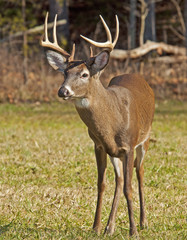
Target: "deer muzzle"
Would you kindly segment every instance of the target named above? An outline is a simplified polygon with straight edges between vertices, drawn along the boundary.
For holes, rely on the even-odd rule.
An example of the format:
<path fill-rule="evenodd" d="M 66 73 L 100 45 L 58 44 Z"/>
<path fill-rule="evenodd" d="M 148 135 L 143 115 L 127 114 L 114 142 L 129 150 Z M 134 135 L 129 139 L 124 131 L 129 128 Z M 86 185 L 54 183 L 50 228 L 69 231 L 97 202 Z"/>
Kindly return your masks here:
<path fill-rule="evenodd" d="M 58 96 L 64 99 L 65 100 L 66 100 L 71 97 L 73 96 L 73 92 L 70 88 L 66 86 L 62 86 L 59 90 L 58 92 Z"/>

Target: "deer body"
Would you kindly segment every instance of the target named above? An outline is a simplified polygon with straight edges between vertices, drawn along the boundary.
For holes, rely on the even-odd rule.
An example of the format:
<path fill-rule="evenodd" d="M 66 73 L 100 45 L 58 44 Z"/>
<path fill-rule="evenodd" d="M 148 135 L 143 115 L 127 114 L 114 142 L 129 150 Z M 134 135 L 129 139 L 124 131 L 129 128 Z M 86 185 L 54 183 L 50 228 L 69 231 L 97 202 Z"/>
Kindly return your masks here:
<path fill-rule="evenodd" d="M 93 228 L 98 234 L 101 229 L 101 213 L 103 194 L 105 189 L 106 181 L 107 154 L 108 154 L 114 167 L 116 185 L 113 202 L 108 222 L 104 232 L 111 234 L 114 232 L 116 213 L 121 193 L 123 189 L 127 202 L 130 226 L 130 235 L 138 235 L 133 215 L 132 192 L 132 186 L 131 182 L 132 178 L 133 168 L 135 165 L 139 187 L 140 209 L 140 224 L 143 228 L 146 223 L 144 205 L 143 182 L 144 169 L 143 166 L 143 160 L 149 144 L 149 139 L 154 112 L 154 95 L 152 90 L 144 79 L 144 78 L 136 74 L 126 74 L 115 77 L 111 80 L 107 88 L 104 87 L 99 79 L 100 73 L 108 63 L 110 52 L 114 47 L 117 41 L 119 29 L 118 21 L 116 17 L 116 36 L 114 42 L 112 43 L 110 32 L 106 24 L 101 17 L 107 34 L 108 40 L 105 44 L 100 43 L 96 43 L 84 37 L 89 42 L 99 47 L 107 47 L 107 49 L 95 56 L 91 55 L 87 61 L 74 61 L 74 49 L 71 56 L 58 46 L 56 38 L 56 18 L 54 26 L 54 43 L 49 42 L 47 34 L 47 18 L 46 16 L 45 29 L 45 41 L 42 41 L 41 45 L 48 48 L 47 52 L 47 57 L 50 64 L 55 70 L 61 70 L 64 74 L 64 82 L 59 90 L 58 95 L 66 100 L 71 99 L 74 103 L 77 111 L 83 122 L 87 125 L 89 134 L 95 145 L 95 153 L 98 171 L 98 197 L 94 223 Z M 136 158 L 134 161 L 134 152 L 136 149 Z"/>
<path fill-rule="evenodd" d="M 74 104 L 82 120 L 87 126 L 93 141 L 98 145 L 100 145 L 105 149 L 106 153 L 113 157 L 119 157 L 132 147 L 134 148 L 140 144 L 148 138 L 151 130 L 150 126 L 153 118 L 154 110 L 154 95 L 152 90 L 144 79 L 140 75 L 132 74 L 126 74 L 113 78 L 110 83 L 108 88 L 104 88 L 99 79 L 93 79 L 89 88 L 91 92 L 83 100 L 88 103 L 86 106 L 80 105 L 80 101 Z"/>

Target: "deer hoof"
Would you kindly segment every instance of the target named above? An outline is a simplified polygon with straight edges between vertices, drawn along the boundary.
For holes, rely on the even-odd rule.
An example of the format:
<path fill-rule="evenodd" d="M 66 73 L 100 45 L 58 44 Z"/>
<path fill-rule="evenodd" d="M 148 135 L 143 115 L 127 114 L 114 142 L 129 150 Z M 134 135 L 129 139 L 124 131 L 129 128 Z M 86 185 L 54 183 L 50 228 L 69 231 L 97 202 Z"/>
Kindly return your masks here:
<path fill-rule="evenodd" d="M 146 220 L 142 222 L 140 222 L 140 229 L 148 229 L 148 223 Z"/>
<path fill-rule="evenodd" d="M 97 227 L 93 227 L 93 231 L 99 236 L 100 235 L 101 227 L 99 226 Z"/>
<path fill-rule="evenodd" d="M 133 239 L 139 240 L 139 235 L 136 229 L 131 229 L 129 233 L 130 238 Z"/>
<path fill-rule="evenodd" d="M 110 225 L 108 225 L 105 229 L 104 234 L 106 234 L 110 236 L 113 235 L 114 231 L 114 226 Z"/>

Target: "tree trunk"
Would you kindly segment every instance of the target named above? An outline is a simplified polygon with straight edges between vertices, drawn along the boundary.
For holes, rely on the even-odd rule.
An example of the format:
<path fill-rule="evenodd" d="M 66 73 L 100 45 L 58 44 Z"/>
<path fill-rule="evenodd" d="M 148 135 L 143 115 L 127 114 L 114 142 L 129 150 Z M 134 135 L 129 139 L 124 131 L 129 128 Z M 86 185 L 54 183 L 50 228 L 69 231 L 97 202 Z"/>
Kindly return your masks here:
<path fill-rule="evenodd" d="M 26 4 L 25 0 L 22 0 L 22 15 L 24 28 L 23 39 L 23 72 L 24 80 L 24 84 L 26 84 L 28 80 L 28 45 L 27 41 L 26 24 L 26 13 L 25 8 L 26 10 Z"/>
<path fill-rule="evenodd" d="M 145 0 L 139 0 L 139 1 L 141 4 L 141 24 L 140 28 L 139 43 L 141 47 L 144 43 L 144 39 L 145 27 L 145 20 L 147 16 L 148 12 L 147 4 L 146 4 Z"/>
<path fill-rule="evenodd" d="M 145 0 L 146 4 L 147 2 L 148 10 L 148 14 L 145 20 L 145 24 L 144 41 L 146 42 L 147 40 L 156 41 L 156 29 L 155 24 L 156 26 L 155 21 L 155 0 Z"/>
<path fill-rule="evenodd" d="M 185 45 L 187 51 L 187 0 L 185 0 L 185 8 L 184 13 L 185 27 Z"/>
<path fill-rule="evenodd" d="M 132 49 L 136 47 L 136 17 L 135 13 L 136 9 L 137 0 L 130 0 L 130 26 L 128 30 L 129 30 L 129 34 L 130 46 L 129 45 L 130 49 Z"/>
<path fill-rule="evenodd" d="M 185 0 L 185 11 L 184 15 L 185 21 L 185 40 L 186 54 L 187 56 L 187 0 Z M 187 68 L 186 70 L 186 78 L 187 76 Z M 187 65 L 187 61 L 186 59 L 186 63 Z"/>
<path fill-rule="evenodd" d="M 59 0 L 49 0 L 49 20 L 50 22 L 54 21 L 54 18 L 57 13 L 58 15 L 58 20 L 66 19 L 66 24 L 59 26 L 57 26 L 57 36 L 59 43 L 59 44 L 63 44 L 64 47 L 67 47 L 70 40 L 69 25 L 69 16 L 68 9 L 67 0 L 64 0 L 62 4 L 61 5 Z"/>

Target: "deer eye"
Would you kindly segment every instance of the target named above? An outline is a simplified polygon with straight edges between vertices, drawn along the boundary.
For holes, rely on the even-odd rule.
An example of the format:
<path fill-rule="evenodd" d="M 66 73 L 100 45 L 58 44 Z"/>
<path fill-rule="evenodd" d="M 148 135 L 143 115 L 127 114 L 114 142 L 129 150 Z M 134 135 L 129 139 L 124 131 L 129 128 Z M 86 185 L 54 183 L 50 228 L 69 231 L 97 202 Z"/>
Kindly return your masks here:
<path fill-rule="evenodd" d="M 83 73 L 81 77 L 85 78 L 89 76 L 88 75 L 87 73 Z"/>

